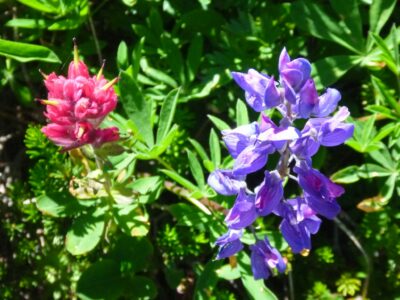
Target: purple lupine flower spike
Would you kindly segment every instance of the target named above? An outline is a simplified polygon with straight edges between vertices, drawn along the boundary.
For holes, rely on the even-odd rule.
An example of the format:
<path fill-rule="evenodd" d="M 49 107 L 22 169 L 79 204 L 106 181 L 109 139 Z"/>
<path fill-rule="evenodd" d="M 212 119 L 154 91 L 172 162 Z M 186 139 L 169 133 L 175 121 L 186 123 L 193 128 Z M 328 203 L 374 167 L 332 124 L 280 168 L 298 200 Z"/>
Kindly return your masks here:
<path fill-rule="evenodd" d="M 319 231 L 321 220 L 317 215 L 332 219 L 341 211 L 336 199 L 344 193 L 343 188 L 312 167 L 312 158 L 321 146 L 333 147 L 343 143 L 353 135 L 354 126 L 345 122 L 350 113 L 346 107 L 342 107 L 331 117 L 341 99 L 339 91 L 330 87 L 319 97 L 314 80 L 310 78 L 311 64 L 304 58 L 291 59 L 285 48 L 279 56 L 279 84 L 274 78 L 251 69 L 246 73 L 232 72 L 232 77 L 245 92 L 246 102 L 257 112 L 262 112 L 260 122 L 255 122 L 222 132 L 225 144 L 233 159 L 233 170 L 216 170 L 209 175 L 208 183 L 219 193 L 225 195 L 237 195 L 235 202 L 224 220 L 230 230 L 215 242 L 219 246 L 218 259 L 225 258 L 234 255 L 244 247 L 240 240 L 244 231 L 254 223 L 258 217 L 267 217 L 271 212 L 281 217 L 280 231 L 294 253 L 306 254 L 311 248 L 311 236 Z M 267 279 L 275 267 L 282 273 L 286 266 L 280 253 L 270 243 L 267 238 L 259 241 L 256 236 L 256 243 L 250 246 L 252 271 L 255 279 Z M 283 183 L 288 177 L 298 183 L 302 194 L 289 200 L 284 199 Z M 246 176 L 262 170 L 265 178 L 252 191 L 246 186 Z M 269 155 L 276 151 L 280 156 L 274 171 L 263 170 L 267 163 Z M 278 126 L 263 111 L 269 108 L 276 108 L 282 116 Z M 301 131 L 295 127 L 295 119 L 308 119 Z"/>

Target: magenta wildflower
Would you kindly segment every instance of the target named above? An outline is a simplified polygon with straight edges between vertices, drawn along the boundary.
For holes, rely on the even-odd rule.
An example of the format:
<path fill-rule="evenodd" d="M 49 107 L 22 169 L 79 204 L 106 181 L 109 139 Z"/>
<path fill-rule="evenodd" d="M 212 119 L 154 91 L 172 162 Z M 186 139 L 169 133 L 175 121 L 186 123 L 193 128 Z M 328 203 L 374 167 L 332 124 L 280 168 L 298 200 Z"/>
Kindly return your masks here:
<path fill-rule="evenodd" d="M 63 147 L 65 151 L 88 144 L 98 147 L 107 142 L 117 141 L 119 138 L 118 128 L 114 127 L 103 129 L 99 128 L 100 124 L 109 113 L 114 110 L 117 104 L 117 97 L 112 86 L 117 79 L 110 81 L 106 80 L 102 74 L 102 67 L 98 75 L 90 76 L 87 66 L 83 62 L 79 60 L 76 44 L 74 50 L 74 60 L 70 63 L 67 77 L 56 75 L 54 72 L 45 76 L 44 82 L 48 92 L 47 100 L 39 101 L 46 106 L 45 116 L 49 119 L 49 124 L 42 128 L 42 132 L 52 141 L 57 145 Z"/>

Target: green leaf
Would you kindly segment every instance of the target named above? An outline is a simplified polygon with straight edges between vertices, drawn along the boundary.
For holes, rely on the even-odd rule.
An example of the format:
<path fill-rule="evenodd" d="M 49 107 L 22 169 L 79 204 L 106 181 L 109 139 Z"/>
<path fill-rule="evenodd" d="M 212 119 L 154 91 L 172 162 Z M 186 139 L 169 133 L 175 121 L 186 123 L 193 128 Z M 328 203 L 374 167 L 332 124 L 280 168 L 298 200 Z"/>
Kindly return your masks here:
<path fill-rule="evenodd" d="M 157 295 L 157 286 L 152 279 L 148 278 L 148 277 L 136 275 L 130 280 L 128 285 L 127 288 L 129 292 L 130 296 L 129 299 L 136 300 L 148 300 L 155 299 Z"/>
<path fill-rule="evenodd" d="M 241 274 L 241 280 L 251 300 L 279 300 L 274 293 L 266 287 L 263 280 L 255 280 L 252 274 L 250 259 L 248 255 L 242 251 L 237 255 L 238 261 L 238 267 Z"/>
<path fill-rule="evenodd" d="M 217 168 L 220 166 L 221 162 L 221 150 L 218 136 L 215 131 L 214 129 L 211 129 L 209 141 L 210 151 L 211 156 L 211 160 L 213 163 L 215 168 Z"/>
<path fill-rule="evenodd" d="M 194 99 L 200 99 L 208 96 L 211 92 L 218 84 L 221 78 L 219 74 L 214 74 L 210 81 L 206 82 L 204 85 L 200 85 L 196 88 L 197 87 L 193 88 L 192 93 L 185 97 L 180 98 L 180 102 L 182 103 L 187 102 Z"/>
<path fill-rule="evenodd" d="M 120 262 L 121 265 L 127 268 L 126 272 L 127 271 L 132 272 L 136 272 L 143 271 L 148 268 L 150 263 L 153 252 L 153 247 L 149 240 L 145 237 L 137 238 L 139 237 L 132 237 L 125 235 L 121 235 L 115 244 L 113 244 L 114 248 L 111 250 L 110 255 L 114 260 Z"/>
<path fill-rule="evenodd" d="M 126 204 L 114 205 L 113 210 L 114 219 L 120 229 L 126 234 L 130 236 L 137 237 L 145 236 L 149 232 L 150 226 L 149 217 L 147 213 L 143 212 L 143 209 L 135 203 L 131 204 Z"/>
<path fill-rule="evenodd" d="M 52 216 L 53 217 L 60 217 L 73 216 L 82 209 L 82 207 L 77 200 L 77 199 L 68 194 L 64 192 L 65 193 L 51 194 L 45 194 L 38 197 L 36 203 L 37 207 L 43 214 Z"/>
<path fill-rule="evenodd" d="M 141 194 L 147 194 L 152 192 L 157 189 L 159 185 L 162 181 L 160 176 L 150 176 L 148 177 L 144 177 L 137 179 L 131 183 L 127 185 L 127 187 Z"/>
<path fill-rule="evenodd" d="M 379 36 L 373 33 L 369 33 L 372 39 L 378 47 L 379 49 L 382 53 L 382 58 L 388 67 L 393 73 L 397 75 L 398 73 L 397 67 L 392 53 L 385 41 Z"/>
<path fill-rule="evenodd" d="M 369 105 L 365 107 L 365 110 L 369 111 L 373 113 L 378 113 L 390 119 L 396 120 L 400 117 L 394 115 L 392 110 L 384 106 L 380 105 Z"/>
<path fill-rule="evenodd" d="M 236 106 L 236 118 L 237 126 L 239 126 L 249 124 L 249 119 L 247 107 L 246 105 L 243 101 L 239 100 L 238 99 Z"/>
<path fill-rule="evenodd" d="M 398 115 L 400 115 L 400 105 L 397 101 L 395 97 L 388 90 L 388 89 L 382 81 L 378 78 L 374 76 L 371 76 L 371 81 L 375 90 L 380 98 L 395 110 Z"/>
<path fill-rule="evenodd" d="M 177 82 L 170 76 L 161 70 L 155 69 L 149 66 L 146 59 L 143 56 L 140 61 L 140 65 L 144 73 L 148 76 L 158 81 L 166 84 L 172 87 L 173 88 L 177 88 L 178 86 Z"/>
<path fill-rule="evenodd" d="M 230 126 L 225 122 L 217 117 L 211 115 L 207 115 L 207 116 L 220 131 L 230 129 Z"/>
<path fill-rule="evenodd" d="M 80 298 L 84 300 L 101 299 L 118 299 L 123 293 L 125 284 L 120 271 L 120 266 L 115 260 L 105 259 L 104 260 L 96 262 L 83 272 L 77 284 L 77 293 Z"/>
<path fill-rule="evenodd" d="M 339 56 L 335 56 L 327 57 L 317 61 L 312 64 L 312 75 L 314 78 L 317 88 L 321 89 L 334 83 L 339 79 L 352 68 L 360 63 L 362 59 L 360 56 L 354 56 L 343 55 Z"/>
<path fill-rule="evenodd" d="M 46 47 L 38 45 L 34 45 L 30 44 L 11 41 L 0 39 L 0 55 L 10 58 L 14 59 L 20 62 L 39 61 L 43 61 L 51 63 L 61 63 L 60 59 L 59 59 L 55 53 Z"/>
<path fill-rule="evenodd" d="M 360 179 L 357 173 L 359 168 L 359 167 L 355 165 L 352 165 L 347 167 L 336 172 L 332 175 L 330 177 L 331 180 L 337 183 L 346 184 L 348 184 L 356 182 Z"/>
<path fill-rule="evenodd" d="M 175 78 L 179 78 L 179 82 L 184 85 L 186 80 L 185 75 L 184 64 L 182 56 L 180 50 L 176 44 L 168 33 L 164 32 L 161 36 L 161 40 L 163 48 L 163 50 L 166 54 L 166 58 L 167 62 L 169 65 Z"/>
<path fill-rule="evenodd" d="M 391 123 L 387 124 L 380 129 L 377 135 L 373 138 L 373 142 L 378 142 L 380 141 L 391 133 L 395 130 L 400 127 L 400 123 Z"/>
<path fill-rule="evenodd" d="M 359 167 L 358 171 L 357 173 L 359 177 L 369 179 L 367 178 L 384 177 L 390 176 L 393 172 L 378 165 L 374 164 L 367 163 Z"/>
<path fill-rule="evenodd" d="M 140 68 L 140 63 L 142 55 L 142 51 L 144 44 L 145 39 L 143 36 L 138 43 L 136 45 L 132 53 L 132 67 L 133 69 L 132 73 L 133 78 L 137 78 Z"/>
<path fill-rule="evenodd" d="M 201 165 L 196 156 L 194 153 L 187 149 L 187 153 L 190 169 L 194 179 L 201 190 L 203 190 L 205 185 L 204 174 Z"/>
<path fill-rule="evenodd" d="M 105 222 L 104 209 L 100 207 L 93 213 L 88 213 L 77 218 L 73 223 L 66 236 L 66 247 L 67 251 L 74 255 L 81 255 L 86 253 L 94 249 L 100 241 L 105 227 Z"/>
<path fill-rule="evenodd" d="M 169 131 L 170 130 L 175 113 L 180 91 L 180 87 L 179 89 L 172 90 L 165 98 L 164 100 L 161 108 L 159 121 L 157 133 L 157 140 L 156 144 L 160 144 L 164 139 Z"/>
<path fill-rule="evenodd" d="M 203 161 L 208 161 L 210 160 L 207 154 L 207 153 L 201 144 L 196 141 L 197 140 L 191 139 L 189 137 L 189 142 L 192 144 L 196 151 L 199 155 Z"/>
<path fill-rule="evenodd" d="M 345 26 L 339 26 L 339 21 L 328 15 L 318 3 L 310 0 L 301 0 L 294 2 L 291 6 L 291 13 L 293 20 L 299 27 L 316 37 L 334 42 L 358 54 L 362 54 L 364 50 L 364 43 L 360 43 L 356 37 L 352 35 L 351 31 Z"/>
<path fill-rule="evenodd" d="M 195 207 L 184 203 L 171 204 L 168 209 L 173 216 L 177 219 L 178 225 L 182 225 L 192 227 L 200 227 L 209 226 L 205 224 L 209 223 L 209 219 L 206 214 L 205 214 Z"/>
<path fill-rule="evenodd" d="M 238 267 L 233 267 L 229 264 L 226 264 L 216 270 L 217 276 L 225 280 L 230 280 L 228 281 L 239 279 L 241 275 Z"/>
<path fill-rule="evenodd" d="M 382 28 L 386 23 L 392 13 L 397 1 L 395 0 L 373 0 L 369 12 L 369 22 L 370 26 L 369 30 L 375 34 L 379 34 Z"/>
<path fill-rule="evenodd" d="M 374 125 L 375 123 L 376 117 L 377 116 L 373 115 L 369 117 L 363 124 L 361 136 L 361 141 L 362 145 L 366 146 L 369 142 L 373 136 L 373 132 L 375 129 Z"/>
<path fill-rule="evenodd" d="M 191 83 L 195 77 L 202 58 L 203 46 L 203 39 L 201 34 L 197 33 L 193 39 L 192 40 L 189 47 L 187 60 L 188 74 L 189 80 Z"/>
<path fill-rule="evenodd" d="M 140 135 L 149 147 L 151 147 L 154 145 L 154 141 L 151 118 L 151 103 L 147 101 L 144 98 L 135 81 L 129 74 L 123 71 L 120 76 L 119 84 L 121 104 L 122 104 L 124 110 L 130 119 L 135 125 Z"/>
<path fill-rule="evenodd" d="M 177 173 L 173 171 L 167 170 L 161 170 L 161 172 L 165 174 L 181 185 L 187 189 L 192 192 L 198 191 L 199 190 L 198 187 L 188 180 L 181 176 Z"/>
<path fill-rule="evenodd" d="M 392 198 L 395 186 L 396 186 L 396 182 L 398 177 L 398 173 L 394 173 L 386 180 L 383 186 L 380 191 L 380 193 L 383 197 L 384 200 L 388 201 Z"/>
<path fill-rule="evenodd" d="M 129 63 L 128 54 L 128 48 L 126 43 L 124 42 L 126 41 L 121 41 L 118 47 L 117 54 L 117 65 L 119 69 L 124 69 L 128 68 Z"/>
<path fill-rule="evenodd" d="M 378 151 L 374 151 L 369 153 L 369 154 L 371 157 L 373 159 L 378 163 L 386 168 L 386 169 L 395 171 L 396 169 L 397 162 L 394 162 L 390 154 L 390 153 L 386 147 L 384 147 Z"/>
<path fill-rule="evenodd" d="M 48 27 L 49 25 L 47 21 L 43 19 L 28 19 L 20 18 L 16 18 L 10 20 L 6 22 L 5 26 L 9 27 L 13 27 L 31 29 L 44 29 Z"/>
<path fill-rule="evenodd" d="M 217 286 L 218 278 L 216 271 L 223 263 L 220 259 L 217 261 L 209 261 L 200 275 L 197 279 L 195 288 L 194 297 L 195 300 L 208 300 L 212 294 L 213 289 Z"/>
<path fill-rule="evenodd" d="M 359 9 L 359 0 L 334 0 L 329 2 L 340 17 L 339 26 L 345 28 L 347 27 L 347 33 L 351 32 L 354 42 L 359 43 L 359 45 L 364 45 L 365 43 L 362 32 L 362 22 Z"/>
<path fill-rule="evenodd" d="M 39 11 L 47 13 L 52 13 L 54 14 L 59 12 L 59 8 L 53 5 L 53 3 L 48 1 L 30 0 L 16 0 L 19 2 L 27 6 Z"/>

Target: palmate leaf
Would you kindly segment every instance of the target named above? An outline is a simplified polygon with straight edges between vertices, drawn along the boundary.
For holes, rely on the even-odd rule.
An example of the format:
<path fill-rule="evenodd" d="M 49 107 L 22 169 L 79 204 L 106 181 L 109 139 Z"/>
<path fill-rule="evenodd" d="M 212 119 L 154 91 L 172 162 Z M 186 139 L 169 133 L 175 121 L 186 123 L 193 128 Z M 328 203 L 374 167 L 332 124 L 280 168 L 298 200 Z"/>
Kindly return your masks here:
<path fill-rule="evenodd" d="M 358 54 L 362 54 L 364 51 L 364 42 L 360 41 L 360 37 L 353 34 L 351 30 L 347 25 L 358 22 L 355 20 L 347 21 L 347 24 L 340 24 L 339 20 L 330 16 L 319 3 L 309 0 L 300 0 L 293 3 L 291 7 L 291 13 L 294 21 L 299 27 L 316 37 L 334 42 Z M 350 0 L 345 7 L 354 6 L 356 2 L 355 0 Z M 354 18 L 354 12 L 350 12 L 349 19 Z M 354 11 L 353 7 L 350 11 Z M 361 24 L 357 26 L 357 28 L 362 25 Z"/>
<path fill-rule="evenodd" d="M 335 56 L 327 57 L 317 61 L 312 64 L 312 75 L 314 78 L 317 89 L 321 89 L 334 83 L 352 68 L 358 65 L 362 60 L 362 56 L 352 56 L 342 55 L 340 56 Z"/>

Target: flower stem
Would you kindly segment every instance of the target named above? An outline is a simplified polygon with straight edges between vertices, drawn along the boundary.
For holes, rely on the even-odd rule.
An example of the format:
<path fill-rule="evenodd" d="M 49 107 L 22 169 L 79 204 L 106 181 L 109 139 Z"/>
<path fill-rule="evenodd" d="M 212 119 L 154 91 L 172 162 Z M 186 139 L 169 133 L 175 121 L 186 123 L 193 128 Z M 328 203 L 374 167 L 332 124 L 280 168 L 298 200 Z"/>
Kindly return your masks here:
<path fill-rule="evenodd" d="M 359 249 L 363 256 L 365 260 L 367 269 L 366 272 L 367 274 L 364 283 L 362 291 L 362 299 L 367 299 L 368 290 L 369 286 L 370 275 L 372 270 L 372 264 L 370 259 L 367 253 L 360 242 L 350 229 L 342 222 L 337 218 L 334 218 L 334 221 L 338 226 L 348 237 L 358 249 Z"/>

